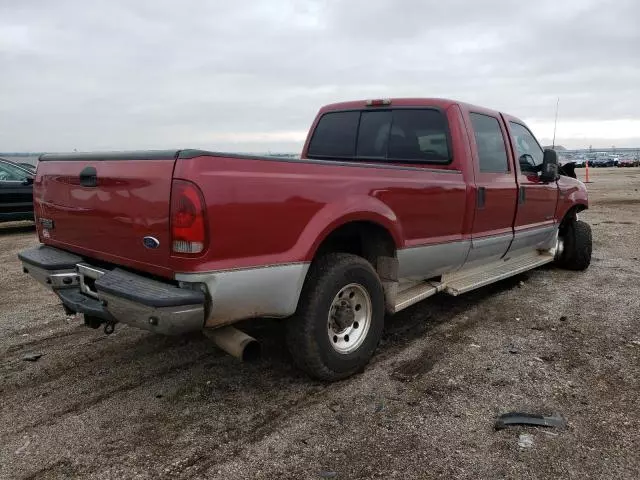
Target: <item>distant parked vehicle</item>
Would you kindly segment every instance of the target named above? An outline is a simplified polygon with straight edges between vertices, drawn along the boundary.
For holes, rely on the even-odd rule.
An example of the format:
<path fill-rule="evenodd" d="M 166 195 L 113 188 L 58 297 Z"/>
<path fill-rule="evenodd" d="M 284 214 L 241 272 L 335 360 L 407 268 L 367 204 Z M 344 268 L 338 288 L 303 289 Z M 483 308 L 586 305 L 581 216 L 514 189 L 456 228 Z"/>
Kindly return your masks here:
<path fill-rule="evenodd" d="M 616 166 L 617 162 L 618 161 L 614 158 L 610 157 L 601 157 L 596 159 L 592 161 L 591 160 L 589 165 L 595 167 L 612 167 Z"/>
<path fill-rule="evenodd" d="M 639 161 L 632 158 L 621 158 L 618 163 L 618 167 L 634 167 L 639 166 Z"/>
<path fill-rule="evenodd" d="M 586 159 L 582 158 L 576 158 L 574 161 L 575 167 L 578 168 L 583 168 L 585 167 Z"/>
<path fill-rule="evenodd" d="M 594 158 L 589 160 L 589 166 L 593 168 L 596 168 L 604 166 L 603 164 L 605 160 L 601 158 Z"/>
<path fill-rule="evenodd" d="M 34 172 L 8 160 L 0 158 L 0 222 L 24 220 L 33 220 L 33 186 Z"/>

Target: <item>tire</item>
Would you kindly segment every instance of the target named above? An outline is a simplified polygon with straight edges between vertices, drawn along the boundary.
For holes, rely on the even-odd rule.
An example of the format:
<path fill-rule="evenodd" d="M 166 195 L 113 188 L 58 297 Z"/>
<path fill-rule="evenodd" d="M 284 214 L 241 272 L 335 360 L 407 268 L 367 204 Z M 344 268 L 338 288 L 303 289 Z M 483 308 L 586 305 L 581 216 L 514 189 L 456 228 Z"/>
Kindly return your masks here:
<path fill-rule="evenodd" d="M 586 270 L 590 264 L 592 252 L 592 235 L 590 226 L 586 223 L 575 219 L 570 221 L 560 229 L 560 238 L 564 241 L 563 250 L 557 262 L 560 267 L 570 270 L 581 271 Z"/>
<path fill-rule="evenodd" d="M 286 332 L 287 344 L 296 366 L 311 376 L 321 380 L 334 381 L 346 378 L 363 369 L 369 361 L 378 345 L 384 326 L 384 293 L 379 277 L 369 262 L 359 256 L 341 253 L 327 254 L 313 262 L 303 288 L 295 315 L 288 320 Z"/>

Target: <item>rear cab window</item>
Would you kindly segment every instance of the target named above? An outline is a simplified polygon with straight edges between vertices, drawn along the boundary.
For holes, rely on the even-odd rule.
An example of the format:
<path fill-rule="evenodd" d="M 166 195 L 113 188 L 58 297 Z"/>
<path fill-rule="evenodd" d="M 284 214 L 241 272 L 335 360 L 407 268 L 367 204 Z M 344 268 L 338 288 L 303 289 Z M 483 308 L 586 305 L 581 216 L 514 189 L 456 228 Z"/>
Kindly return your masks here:
<path fill-rule="evenodd" d="M 355 153 L 356 136 L 360 115 L 360 113 L 355 111 L 349 111 L 347 112 L 331 112 L 324 115 L 316 126 L 309 149 L 310 152 L 313 151 L 313 155 L 319 158 L 326 158 L 349 159 L 353 157 Z"/>
<path fill-rule="evenodd" d="M 367 159 L 383 160 L 387 158 L 389 135 L 392 124 L 392 111 L 365 111 L 360 114 L 360 122 L 357 140 L 356 158 Z"/>
<path fill-rule="evenodd" d="M 405 110 L 394 110 L 393 115 L 393 122 L 389 139 L 388 158 L 400 161 L 410 160 L 431 163 L 446 163 L 450 162 L 449 145 L 447 138 L 447 120 L 443 113 L 437 110 L 415 109 L 407 109 Z"/>
<path fill-rule="evenodd" d="M 447 164 L 452 161 L 447 119 L 444 113 L 434 108 L 400 108 L 396 109 L 365 110 L 336 112 L 328 112 L 320 118 L 311 140 L 308 151 L 308 158 L 367 161 L 378 161 L 401 163 Z"/>

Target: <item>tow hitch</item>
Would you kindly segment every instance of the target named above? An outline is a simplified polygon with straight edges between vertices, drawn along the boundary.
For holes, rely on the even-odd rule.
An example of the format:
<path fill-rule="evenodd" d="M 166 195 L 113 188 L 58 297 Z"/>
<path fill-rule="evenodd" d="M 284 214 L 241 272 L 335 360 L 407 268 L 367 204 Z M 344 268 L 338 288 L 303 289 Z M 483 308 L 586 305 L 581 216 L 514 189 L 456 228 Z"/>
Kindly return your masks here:
<path fill-rule="evenodd" d="M 84 314 L 84 322 L 86 326 L 93 329 L 97 329 L 103 326 L 103 330 L 106 335 L 111 335 L 115 330 L 115 326 L 117 322 L 113 320 L 109 320 L 96 316 Z"/>

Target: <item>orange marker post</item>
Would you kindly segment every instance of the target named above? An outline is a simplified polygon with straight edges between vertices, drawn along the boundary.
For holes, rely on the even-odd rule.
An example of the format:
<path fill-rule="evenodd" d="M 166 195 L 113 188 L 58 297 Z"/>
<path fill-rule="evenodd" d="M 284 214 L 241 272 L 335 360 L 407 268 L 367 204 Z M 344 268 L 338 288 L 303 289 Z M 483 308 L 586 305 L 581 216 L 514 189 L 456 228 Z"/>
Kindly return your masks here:
<path fill-rule="evenodd" d="M 585 165 L 585 172 L 586 174 L 585 183 L 590 183 L 589 178 L 589 160 L 586 160 Z"/>

